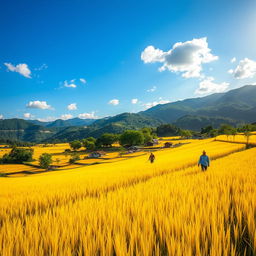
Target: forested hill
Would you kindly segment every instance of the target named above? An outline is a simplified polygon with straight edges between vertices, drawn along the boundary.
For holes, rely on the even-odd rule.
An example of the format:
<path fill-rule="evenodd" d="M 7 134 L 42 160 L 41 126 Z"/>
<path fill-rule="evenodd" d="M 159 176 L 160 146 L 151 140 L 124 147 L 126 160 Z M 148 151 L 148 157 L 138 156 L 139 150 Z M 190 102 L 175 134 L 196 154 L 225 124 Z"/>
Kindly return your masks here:
<path fill-rule="evenodd" d="M 47 125 L 38 125 L 33 122 L 20 119 L 10 119 L 0 120 L 0 140 L 5 140 L 7 139 L 12 140 L 31 141 L 35 142 L 60 140 L 63 141 L 71 141 L 71 140 L 84 138 L 89 136 L 98 137 L 104 133 L 121 133 L 128 129 L 139 129 L 145 127 L 156 127 L 163 123 L 163 122 L 154 118 L 146 116 L 140 114 L 128 113 L 124 113 L 113 117 L 104 118 L 99 120 L 93 121 L 93 123 L 87 126 L 68 126 L 66 122 L 64 124 L 58 120 L 51 123 L 47 123 Z M 86 120 L 90 123 L 93 120 Z M 76 120 L 78 124 L 80 120 Z"/>
<path fill-rule="evenodd" d="M 134 129 L 134 130 L 146 127 L 156 127 L 163 123 L 163 121 L 150 117 L 139 114 L 131 113 L 122 113 L 124 114 L 117 115 L 113 117 L 109 117 L 97 120 L 91 125 L 86 128 L 81 128 L 75 129 L 71 127 L 61 131 L 53 136 L 51 139 L 56 140 L 69 140 L 79 139 L 91 136 L 98 137 L 104 133 L 121 133 L 126 130 L 130 129 Z"/>
<path fill-rule="evenodd" d="M 2 140 L 23 141 L 31 141 L 36 142 L 41 141 L 53 135 L 56 131 L 46 128 L 42 126 L 33 124 L 27 121 L 22 119 L 18 119 L 14 118 L 15 119 L 10 119 L 0 120 L 0 139 Z"/>
<path fill-rule="evenodd" d="M 226 118 L 234 120 L 240 122 L 240 121 L 249 122 L 255 122 L 256 116 L 256 86 L 251 85 L 247 85 L 240 88 L 229 91 L 225 93 L 219 93 L 210 95 L 205 97 L 188 99 L 171 103 L 156 106 L 149 109 L 140 113 L 152 117 L 157 118 L 167 123 L 172 123 L 176 121 L 180 118 L 188 115 L 193 116 L 202 116 L 211 117 Z"/>
<path fill-rule="evenodd" d="M 156 127 L 164 123 L 169 123 L 174 124 L 178 127 L 198 131 L 203 127 L 210 125 L 217 128 L 222 124 L 229 124 L 235 126 L 245 123 L 254 123 L 256 120 L 256 86 L 248 85 L 243 87 L 223 93 L 214 94 L 205 97 L 189 99 L 156 106 L 140 113 L 123 113 L 112 117 L 108 117 L 96 120 L 94 119 L 83 119 L 75 118 L 67 120 L 63 120 L 59 119 L 52 122 L 41 122 L 37 120 L 10 119 L 0 120 L 0 140 L 8 139 L 13 140 L 18 140 L 38 142 L 50 140 L 51 141 L 55 140 L 68 141 L 75 139 L 79 139 L 90 136 L 97 137 L 104 133 L 121 133 L 125 130 L 130 129 L 139 129 L 145 127 Z"/>

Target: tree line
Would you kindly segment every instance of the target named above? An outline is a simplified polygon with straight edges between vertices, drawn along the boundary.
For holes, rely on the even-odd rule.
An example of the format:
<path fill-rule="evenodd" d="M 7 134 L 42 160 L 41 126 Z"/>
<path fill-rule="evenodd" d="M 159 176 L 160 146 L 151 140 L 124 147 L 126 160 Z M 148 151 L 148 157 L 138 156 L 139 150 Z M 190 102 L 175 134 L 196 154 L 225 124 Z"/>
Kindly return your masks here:
<path fill-rule="evenodd" d="M 102 148 L 111 147 L 114 143 L 118 143 L 122 146 L 126 148 L 133 146 L 142 145 L 152 141 L 155 138 L 157 138 L 157 136 L 153 128 L 144 128 L 140 130 L 127 130 L 121 134 L 103 133 L 98 139 L 91 137 L 80 140 L 75 140 L 69 143 L 71 148 L 76 151 L 83 147 L 91 151 Z"/>
<path fill-rule="evenodd" d="M 98 138 L 90 137 L 80 140 L 74 140 L 69 143 L 72 150 L 76 151 L 83 147 L 89 151 L 93 151 L 97 149 L 112 147 L 114 143 L 119 143 L 122 147 L 127 148 L 133 146 L 144 145 L 158 137 L 171 136 L 180 136 L 183 138 L 200 138 L 215 137 L 219 135 L 226 135 L 228 140 L 229 136 L 234 136 L 239 133 L 243 133 L 247 140 L 246 142 L 249 146 L 249 139 L 253 131 L 256 131 L 256 124 L 247 124 L 238 128 L 225 124 L 221 125 L 220 128 L 216 129 L 209 125 L 201 129 L 200 133 L 188 130 L 184 130 L 170 124 L 164 124 L 154 128 L 144 128 L 140 130 L 128 130 L 120 134 L 104 133 Z M 36 144 L 22 142 L 18 143 L 17 140 L 12 146 L 12 150 L 1 158 L 0 159 L 0 164 L 13 163 L 20 164 L 33 161 L 33 154 L 34 150 L 30 147 Z M 39 158 L 39 166 L 47 170 L 52 163 L 52 155 L 44 152 Z M 79 156 L 73 153 L 69 163 L 73 163 L 79 160 Z M 72 152 L 68 149 L 64 151 L 67 153 Z M 16 146 L 28 147 L 30 148 L 19 148 Z"/>

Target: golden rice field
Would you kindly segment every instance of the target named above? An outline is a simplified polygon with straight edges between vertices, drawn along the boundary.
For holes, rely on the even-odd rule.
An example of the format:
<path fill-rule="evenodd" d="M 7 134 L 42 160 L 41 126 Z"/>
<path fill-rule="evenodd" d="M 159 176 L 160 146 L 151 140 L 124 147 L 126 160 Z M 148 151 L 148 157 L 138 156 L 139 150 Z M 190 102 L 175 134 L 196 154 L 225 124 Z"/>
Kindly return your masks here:
<path fill-rule="evenodd" d="M 156 161 L 153 165 L 147 161 L 148 155 L 143 155 L 119 161 L 23 177 L 5 178 L 0 179 L 1 192 L 0 197 L 0 255 L 135 255 L 253 255 L 256 251 L 256 194 L 255 190 L 256 174 L 255 148 L 243 151 L 245 145 L 213 141 L 209 139 L 195 141 L 177 148 L 155 151 Z M 206 173 L 202 173 L 196 165 L 198 157 L 204 148 L 213 160 L 210 168 Z M 241 151 L 233 154 L 229 153 Z"/>
<path fill-rule="evenodd" d="M 234 136 L 232 135 L 226 136 L 228 135 L 220 135 L 216 137 L 216 139 L 226 141 L 232 142 L 245 143 L 247 142 L 247 137 L 243 134 L 238 134 Z M 256 145 L 256 133 L 254 132 L 253 131 L 249 137 L 249 143 L 254 144 Z"/>

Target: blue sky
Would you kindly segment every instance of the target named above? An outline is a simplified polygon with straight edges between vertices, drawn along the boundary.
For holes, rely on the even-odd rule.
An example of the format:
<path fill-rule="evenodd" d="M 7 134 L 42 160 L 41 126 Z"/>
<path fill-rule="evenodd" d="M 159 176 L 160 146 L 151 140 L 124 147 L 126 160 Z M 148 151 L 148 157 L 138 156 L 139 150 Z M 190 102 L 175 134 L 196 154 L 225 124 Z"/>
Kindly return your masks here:
<path fill-rule="evenodd" d="M 82 118 L 101 117 L 127 112 L 138 112 L 156 104 L 170 102 L 185 98 L 202 96 L 235 88 L 256 82 L 256 1 L 252 0 L 178 1 L 99 1 L 65 0 L 45 1 L 33 0 L 28 1 L 10 0 L 1 3 L 0 28 L 1 33 L 0 48 L 0 83 L 1 89 L 0 118 L 8 118 L 17 117 L 31 119 L 50 120 L 58 118 L 65 119 L 78 116 Z"/>

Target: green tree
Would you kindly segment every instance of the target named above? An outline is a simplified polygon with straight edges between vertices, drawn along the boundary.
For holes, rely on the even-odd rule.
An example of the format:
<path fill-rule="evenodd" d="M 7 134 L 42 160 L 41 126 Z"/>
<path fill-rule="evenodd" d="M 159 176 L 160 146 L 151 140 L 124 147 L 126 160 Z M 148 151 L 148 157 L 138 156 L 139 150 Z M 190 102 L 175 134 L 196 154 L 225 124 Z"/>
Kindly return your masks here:
<path fill-rule="evenodd" d="M 83 147 L 86 148 L 87 148 L 87 145 L 89 141 L 86 139 L 82 139 L 81 142 Z"/>
<path fill-rule="evenodd" d="M 252 131 L 256 131 L 256 125 L 254 124 L 247 124 L 239 128 L 238 129 L 239 132 Z"/>
<path fill-rule="evenodd" d="M 5 154 L 1 160 L 2 163 L 20 163 L 32 161 L 33 153 L 33 149 L 29 148 L 30 149 L 19 148 L 13 147 L 10 153 L 9 154 Z"/>
<path fill-rule="evenodd" d="M 70 164 L 74 164 L 76 161 L 80 160 L 80 156 L 77 154 L 73 154 L 75 155 L 72 155 L 69 161 Z"/>
<path fill-rule="evenodd" d="M 98 139 L 103 146 L 112 146 L 112 144 L 118 140 L 118 138 L 116 134 L 109 133 L 105 133 L 101 135 L 99 139 Z"/>
<path fill-rule="evenodd" d="M 76 141 L 73 141 L 69 143 L 71 148 L 75 151 L 81 148 L 82 147 L 82 143 L 78 140 L 74 140 Z"/>
<path fill-rule="evenodd" d="M 86 137 L 87 141 L 89 141 L 95 143 L 96 143 L 96 138 L 92 137 L 88 137 L 87 139 Z"/>
<path fill-rule="evenodd" d="M 142 132 L 141 131 L 127 130 L 120 136 L 120 144 L 125 147 L 136 146 L 136 145 L 140 145 L 144 143 L 144 137 Z"/>
<path fill-rule="evenodd" d="M 149 142 L 152 142 L 153 138 L 153 136 L 151 134 L 147 133 L 143 133 L 144 138 L 144 142 L 145 144 Z"/>
<path fill-rule="evenodd" d="M 52 155 L 47 153 L 43 153 L 39 158 L 39 164 L 41 168 L 48 169 L 50 165 L 51 165 L 53 161 L 52 160 Z"/>
<path fill-rule="evenodd" d="M 228 140 L 230 135 L 232 135 L 232 134 L 234 130 L 235 129 L 231 126 L 226 124 L 225 124 L 221 125 L 221 126 L 219 130 L 220 135 L 221 134 L 225 134 L 227 136 L 227 140 Z"/>
<path fill-rule="evenodd" d="M 95 150 L 96 147 L 94 142 L 92 141 L 88 141 L 86 148 L 86 149 L 91 151 Z"/>
<path fill-rule="evenodd" d="M 152 130 L 151 128 L 144 128 L 140 130 L 142 131 L 144 138 L 144 142 L 145 144 L 149 142 L 152 142 L 153 139 Z"/>
<path fill-rule="evenodd" d="M 180 131 L 180 135 L 182 138 L 186 138 L 187 139 L 192 137 L 192 135 L 191 131 L 187 130 L 182 130 Z"/>
<path fill-rule="evenodd" d="M 156 132 L 157 136 L 161 137 L 168 136 L 175 136 L 179 135 L 180 130 L 181 129 L 173 125 L 169 124 L 164 124 L 159 126 L 158 126 L 156 130 Z"/>
<path fill-rule="evenodd" d="M 213 129 L 214 128 L 210 125 L 208 126 L 207 126 L 203 128 L 201 128 L 201 134 L 207 134 L 208 135 Z"/>
<path fill-rule="evenodd" d="M 209 132 L 209 136 L 216 139 L 216 138 L 218 135 L 218 130 L 217 129 L 213 129 Z"/>
<path fill-rule="evenodd" d="M 250 136 L 252 135 L 251 131 L 246 131 L 245 130 L 244 135 L 246 138 L 246 144 L 248 148 L 249 145 Z"/>
<path fill-rule="evenodd" d="M 234 128 L 233 128 L 230 133 L 233 137 L 233 141 L 235 141 L 235 137 L 237 133 L 237 130 Z"/>

